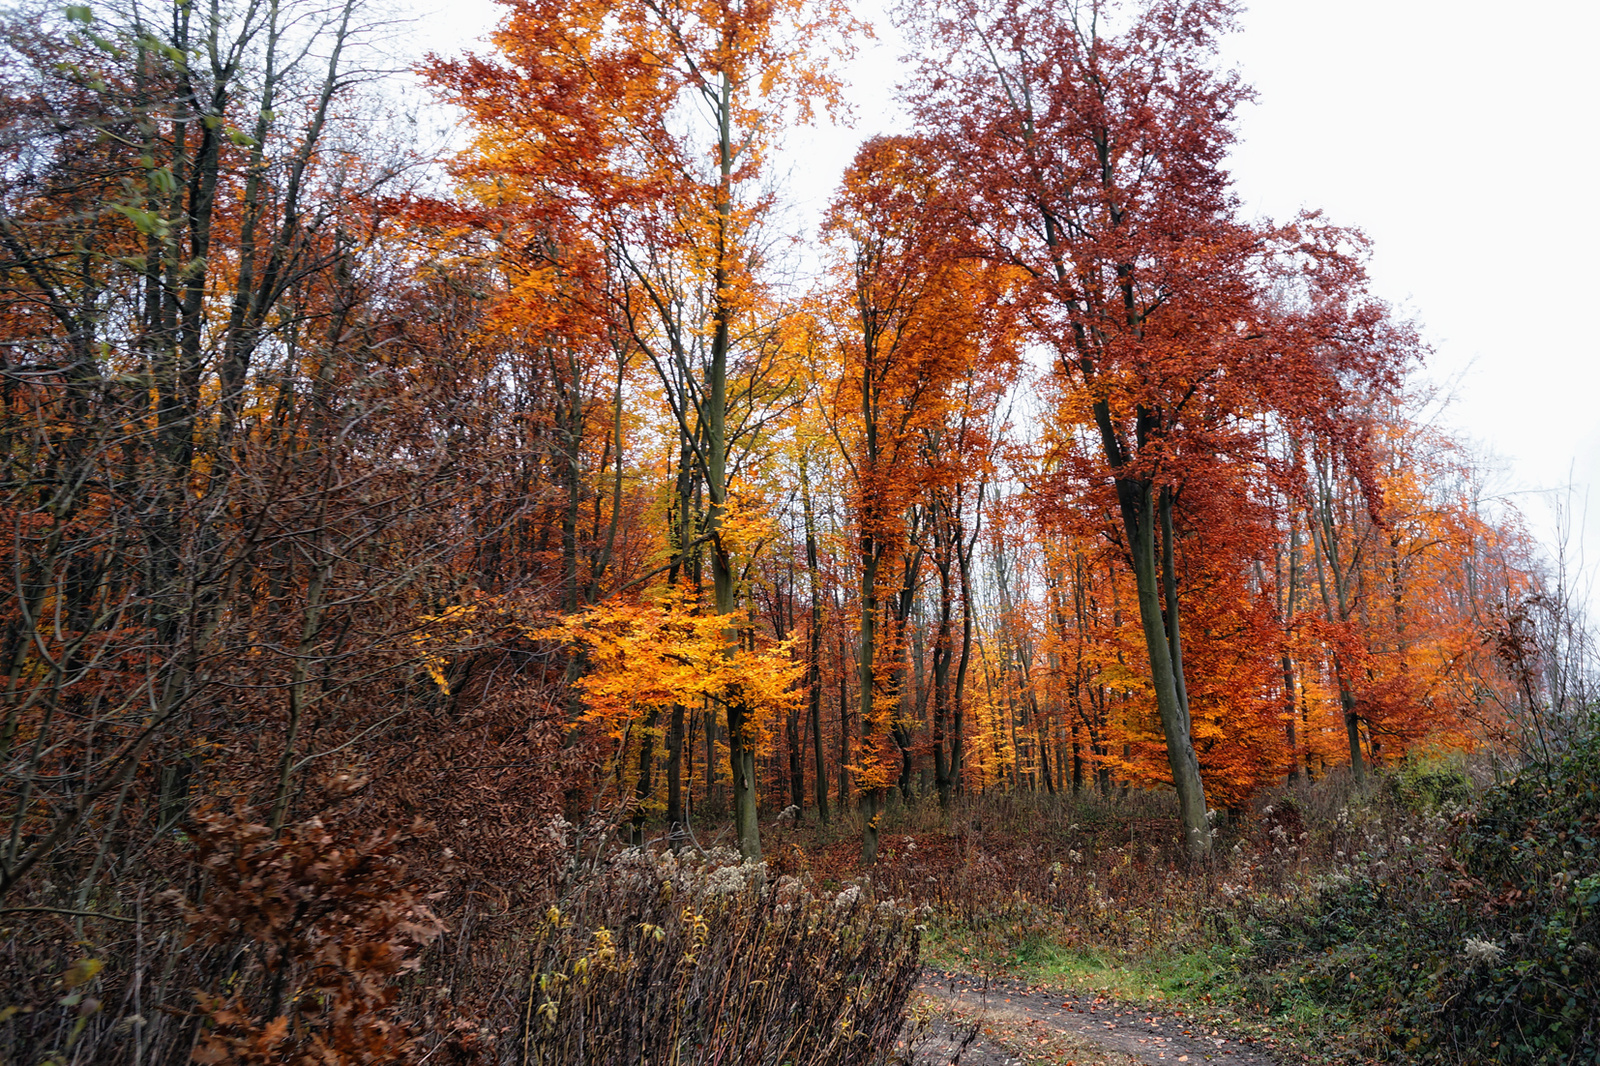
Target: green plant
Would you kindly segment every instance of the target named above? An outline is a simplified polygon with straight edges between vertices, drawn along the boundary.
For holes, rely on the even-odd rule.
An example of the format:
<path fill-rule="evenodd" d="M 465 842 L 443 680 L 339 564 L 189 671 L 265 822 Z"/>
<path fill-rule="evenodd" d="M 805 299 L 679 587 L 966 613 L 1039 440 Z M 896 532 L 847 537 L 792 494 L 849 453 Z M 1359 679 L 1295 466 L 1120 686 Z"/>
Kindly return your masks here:
<path fill-rule="evenodd" d="M 1419 758 L 1408 758 L 1397 772 L 1385 775 L 1383 781 L 1395 800 L 1413 809 L 1424 812 L 1436 810 L 1445 807 L 1464 807 L 1472 801 L 1474 787 L 1459 758 Z"/>
<path fill-rule="evenodd" d="M 1477 897 L 1476 929 L 1458 948 L 1459 960 L 1441 980 L 1439 1030 L 1443 1043 L 1489 1062 L 1558 1063 L 1600 1061 L 1600 738 L 1589 738 L 1552 766 L 1537 766 L 1492 792 L 1463 842 L 1462 869 Z"/>

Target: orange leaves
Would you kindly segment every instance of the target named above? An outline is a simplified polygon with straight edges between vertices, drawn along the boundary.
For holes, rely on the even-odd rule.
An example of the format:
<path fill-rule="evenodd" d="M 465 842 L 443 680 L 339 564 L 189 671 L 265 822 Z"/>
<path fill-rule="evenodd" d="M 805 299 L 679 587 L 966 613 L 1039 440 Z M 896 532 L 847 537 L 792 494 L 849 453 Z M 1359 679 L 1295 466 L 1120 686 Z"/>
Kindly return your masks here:
<path fill-rule="evenodd" d="M 835 395 L 837 431 L 855 470 L 858 514 L 878 538 L 893 537 L 893 527 L 918 495 L 933 488 L 936 476 L 954 474 L 946 435 L 972 421 L 985 424 L 989 412 L 980 409 L 1008 384 L 1017 366 L 1016 337 L 998 310 L 1009 273 L 963 254 L 966 243 L 955 206 L 938 192 L 948 176 L 949 163 L 930 142 L 908 137 L 877 137 L 862 146 L 829 213 L 825 229 L 835 244 L 834 285 L 825 323 L 844 360 Z"/>
<path fill-rule="evenodd" d="M 688 217 L 717 210 L 718 168 L 737 185 L 755 179 L 783 124 L 773 116 L 808 120 L 815 105 L 838 107 L 838 83 L 828 72 L 828 55 L 845 50 L 841 38 L 853 25 L 841 5 L 785 0 L 677 0 L 665 3 L 599 3 L 592 0 L 506 0 L 508 15 L 493 39 L 503 59 L 431 60 L 427 74 L 473 115 L 482 132 L 474 150 L 459 166 L 487 192 L 504 188 L 524 197 L 548 196 L 599 212 L 588 221 L 603 230 L 615 213 L 652 205 Z M 695 112 L 712 120 L 707 126 L 681 121 Z"/>
<path fill-rule="evenodd" d="M 801 696 L 795 685 L 804 669 L 793 660 L 788 643 L 765 641 L 749 633 L 729 630 L 730 618 L 700 611 L 674 592 L 657 605 L 632 604 L 616 600 L 604 602 L 569 620 L 557 631 L 565 642 L 583 651 L 589 671 L 577 684 L 586 697 L 586 720 L 600 724 L 615 738 L 620 739 L 633 721 L 649 708 L 743 705 L 747 709 L 753 742 L 774 718 L 791 708 Z"/>

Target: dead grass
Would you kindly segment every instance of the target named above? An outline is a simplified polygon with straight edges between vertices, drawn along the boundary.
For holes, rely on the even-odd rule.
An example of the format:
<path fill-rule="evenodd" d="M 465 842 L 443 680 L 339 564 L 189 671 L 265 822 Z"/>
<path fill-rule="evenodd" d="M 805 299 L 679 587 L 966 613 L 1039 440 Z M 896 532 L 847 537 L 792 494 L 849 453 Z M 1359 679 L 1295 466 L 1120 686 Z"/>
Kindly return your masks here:
<path fill-rule="evenodd" d="M 915 904 L 928 927 L 923 955 L 935 965 L 1069 987 L 1099 989 L 1124 1000 L 1161 1002 L 1253 1035 L 1278 1037 L 1293 1057 L 1316 1062 L 1350 1062 L 1383 1040 L 1378 1019 L 1342 1011 L 1336 981 L 1352 977 L 1306 971 L 1305 928 L 1327 894 L 1350 878 L 1382 877 L 1403 866 L 1424 880 L 1437 874 L 1450 818 L 1432 809 L 1398 773 L 1359 796 L 1345 773 L 1264 797 L 1252 810 L 1214 825 L 1215 858 L 1203 867 L 1188 866 L 1177 852 L 1178 824 L 1173 796 L 1160 793 L 1102 796 L 999 795 L 968 800 L 943 813 L 931 802 L 892 809 L 882 833 L 879 863 L 869 872 L 876 893 Z M 770 837 L 769 855 L 785 869 L 806 871 L 824 885 L 855 875 L 859 827 L 849 818 L 837 825 L 784 828 Z"/>

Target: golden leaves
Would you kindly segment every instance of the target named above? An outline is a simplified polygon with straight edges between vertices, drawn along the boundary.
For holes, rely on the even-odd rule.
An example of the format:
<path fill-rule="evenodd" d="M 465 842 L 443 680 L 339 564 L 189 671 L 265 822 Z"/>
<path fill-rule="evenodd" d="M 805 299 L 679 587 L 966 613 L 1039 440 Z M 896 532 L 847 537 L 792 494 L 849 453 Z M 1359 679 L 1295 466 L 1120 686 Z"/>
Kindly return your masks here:
<path fill-rule="evenodd" d="M 590 670 L 578 683 L 590 705 L 585 719 L 604 722 L 613 736 L 620 737 L 640 710 L 674 705 L 743 705 L 754 729 L 798 700 L 796 685 L 802 668 L 793 661 L 787 642 L 763 642 L 750 633 L 729 628 L 732 618 L 702 612 L 678 593 L 670 593 L 660 605 L 637 605 L 614 600 L 592 607 L 557 630 L 565 642 L 582 648 Z"/>

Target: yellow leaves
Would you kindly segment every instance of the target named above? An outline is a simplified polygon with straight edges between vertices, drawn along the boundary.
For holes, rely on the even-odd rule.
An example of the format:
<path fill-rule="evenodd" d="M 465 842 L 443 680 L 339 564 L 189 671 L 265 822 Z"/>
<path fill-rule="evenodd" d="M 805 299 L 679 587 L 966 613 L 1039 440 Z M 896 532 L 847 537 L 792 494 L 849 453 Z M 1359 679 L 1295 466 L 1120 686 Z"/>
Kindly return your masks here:
<path fill-rule="evenodd" d="M 641 605 L 612 601 L 591 608 L 559 629 L 562 639 L 584 649 L 590 670 L 578 683 L 590 704 L 586 719 L 604 722 L 613 736 L 620 737 L 639 711 L 652 707 L 743 704 L 751 720 L 758 723 L 787 708 L 799 697 L 795 686 L 802 668 L 792 661 L 787 644 L 755 641 L 728 628 L 734 618 L 704 612 L 672 593 L 659 605 Z M 751 519 L 751 530 L 765 520 Z"/>
<path fill-rule="evenodd" d="M 450 695 L 450 688 L 442 666 L 448 661 L 442 657 L 429 655 L 424 658 L 422 664 L 426 671 L 439 687 L 444 694 Z"/>
<path fill-rule="evenodd" d="M 757 554 L 759 548 L 779 535 L 781 528 L 778 514 L 771 508 L 746 506 L 744 501 L 735 497 L 722 515 L 720 523 L 720 539 L 723 546 L 734 555 L 750 558 Z"/>
<path fill-rule="evenodd" d="M 682 913 L 682 920 L 689 925 L 690 939 L 690 950 L 684 954 L 683 961 L 688 965 L 694 965 L 700 951 L 706 944 L 709 934 L 709 923 L 703 914 L 696 911 L 691 907 L 685 907 Z"/>
<path fill-rule="evenodd" d="M 613 935 L 610 930 L 602 927 L 594 932 L 593 937 L 594 942 L 592 958 L 600 969 L 609 969 L 616 965 L 618 957 Z"/>
<path fill-rule="evenodd" d="M 86 957 L 77 960 L 64 972 L 61 979 L 63 987 L 68 990 L 75 989 L 91 981 L 103 968 L 104 962 L 99 959 Z"/>
<path fill-rule="evenodd" d="M 479 608 L 476 603 L 451 605 L 439 614 L 422 616 L 421 625 L 412 634 L 411 639 L 421 652 L 420 664 L 445 694 L 451 693 L 445 670 L 450 659 L 437 648 L 442 642 L 457 643 L 472 635 L 473 629 L 469 624 L 475 617 Z"/>
<path fill-rule="evenodd" d="M 615 740 L 622 741 L 638 718 L 653 708 L 744 706 L 748 742 L 755 744 L 766 734 L 768 723 L 799 700 L 798 683 L 803 667 L 794 661 L 789 642 L 774 642 L 750 629 L 745 614 L 717 616 L 672 591 L 655 604 L 609 600 L 552 625 L 524 621 L 515 605 L 487 596 L 422 617 L 410 636 L 419 666 L 445 693 L 450 693 L 449 665 L 465 643 L 508 635 L 535 641 L 558 641 L 581 655 L 585 674 L 575 682 L 588 708 L 578 725 L 598 726 Z M 760 511 L 735 508 L 727 516 L 726 541 L 754 546 L 775 534 L 771 519 Z M 560 921 L 560 913 L 552 911 L 549 921 Z"/>

